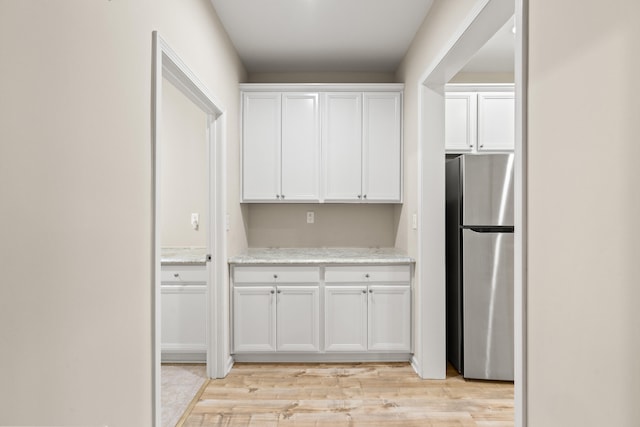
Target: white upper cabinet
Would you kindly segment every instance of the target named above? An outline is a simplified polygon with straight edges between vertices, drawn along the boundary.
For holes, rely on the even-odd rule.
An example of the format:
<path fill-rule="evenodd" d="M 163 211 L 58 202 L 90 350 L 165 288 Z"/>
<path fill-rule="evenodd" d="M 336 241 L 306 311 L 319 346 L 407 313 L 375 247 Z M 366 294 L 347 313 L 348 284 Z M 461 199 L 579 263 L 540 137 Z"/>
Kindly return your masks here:
<path fill-rule="evenodd" d="M 358 201 L 362 196 L 362 93 L 325 93 L 324 98 L 323 131 L 324 173 L 324 199 L 332 201 Z"/>
<path fill-rule="evenodd" d="M 469 152 L 473 150 L 476 144 L 477 94 L 472 92 L 456 92 L 452 93 L 447 93 L 445 97 L 445 149 L 459 152 Z"/>
<path fill-rule="evenodd" d="M 513 92 L 497 92 L 493 93 L 478 93 L 478 151 L 505 151 L 514 149 L 515 141 L 515 105 Z"/>
<path fill-rule="evenodd" d="M 402 196 L 402 85 L 248 85 L 241 85 L 243 107 L 242 202 L 342 202 L 401 203 Z"/>
<path fill-rule="evenodd" d="M 273 201 L 280 196 L 280 169 L 281 159 L 280 155 L 281 127 L 281 93 L 249 93 L 243 95 L 243 129 L 242 164 L 243 175 L 242 188 L 242 198 L 246 201 Z"/>
<path fill-rule="evenodd" d="M 401 94 L 397 92 L 366 92 L 362 93 L 325 93 L 323 130 L 324 170 L 324 200 L 331 202 L 381 202 L 390 203 L 401 202 L 402 160 L 401 125 Z"/>
<path fill-rule="evenodd" d="M 399 93 L 364 93 L 363 98 L 363 132 L 362 167 L 363 171 L 362 186 L 363 199 L 372 202 L 401 202 L 401 171 L 402 157 L 401 134 L 401 97 Z"/>
<path fill-rule="evenodd" d="M 449 85 L 445 90 L 445 151 L 451 153 L 473 153 L 499 151 L 506 152 L 513 151 L 515 146 L 515 107 L 513 86 L 495 85 L 474 86 L 462 85 Z"/>
<path fill-rule="evenodd" d="M 244 93 L 243 101 L 243 201 L 319 201 L 320 142 L 319 133 L 319 97 L 317 93 Z"/>

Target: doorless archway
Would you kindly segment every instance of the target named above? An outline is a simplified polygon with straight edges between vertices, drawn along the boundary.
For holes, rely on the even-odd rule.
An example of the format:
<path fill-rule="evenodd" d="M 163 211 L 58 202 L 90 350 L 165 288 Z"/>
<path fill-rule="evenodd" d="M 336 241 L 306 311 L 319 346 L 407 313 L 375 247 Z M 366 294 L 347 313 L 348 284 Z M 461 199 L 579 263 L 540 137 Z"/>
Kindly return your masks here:
<path fill-rule="evenodd" d="M 208 181 L 208 213 L 209 221 L 207 241 L 208 252 L 211 256 L 207 266 L 207 376 L 214 378 L 223 377 L 228 371 L 228 358 L 225 354 L 225 346 L 221 344 L 226 341 L 228 328 L 228 311 L 225 281 L 226 258 L 225 207 L 226 169 L 225 164 L 226 116 L 222 105 L 160 36 L 153 31 L 152 108 L 152 280 L 151 286 L 152 292 L 153 393 L 154 425 L 160 426 L 160 323 L 160 270 L 159 207 L 160 161 L 162 154 L 160 142 L 161 138 L 162 102 L 162 80 L 166 79 L 207 115 L 207 154 L 209 174 Z"/>
<path fill-rule="evenodd" d="M 444 190 L 445 186 L 444 161 L 444 86 L 515 12 L 516 19 L 516 53 L 515 76 L 516 95 L 515 204 L 515 279 L 514 283 L 515 349 L 515 425 L 522 427 L 526 426 L 526 403 L 525 399 L 526 371 L 526 295 L 525 291 L 526 247 L 526 184 L 525 177 L 526 155 L 526 42 L 527 38 L 526 15 L 527 0 L 478 0 L 467 18 L 437 58 L 425 70 L 420 79 L 418 113 L 419 120 L 418 139 L 418 174 L 419 178 L 418 211 L 420 235 L 418 241 L 418 267 L 416 272 L 417 290 L 418 335 L 415 356 L 420 376 L 424 378 L 444 378 L 446 369 L 445 320 L 445 261 L 444 254 L 445 238 L 444 229 L 445 219 Z"/>

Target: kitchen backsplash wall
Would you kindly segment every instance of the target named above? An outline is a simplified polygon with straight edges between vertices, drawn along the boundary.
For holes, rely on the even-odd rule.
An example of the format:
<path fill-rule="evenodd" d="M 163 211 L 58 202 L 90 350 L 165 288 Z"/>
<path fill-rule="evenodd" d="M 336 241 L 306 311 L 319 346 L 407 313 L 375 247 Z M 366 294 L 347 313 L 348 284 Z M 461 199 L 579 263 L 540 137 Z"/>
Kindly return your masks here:
<path fill-rule="evenodd" d="M 247 222 L 249 247 L 393 247 L 395 242 L 398 218 L 394 213 L 394 205 L 356 204 L 249 204 Z M 313 224 L 306 223 L 307 212 L 314 212 L 315 220 Z"/>

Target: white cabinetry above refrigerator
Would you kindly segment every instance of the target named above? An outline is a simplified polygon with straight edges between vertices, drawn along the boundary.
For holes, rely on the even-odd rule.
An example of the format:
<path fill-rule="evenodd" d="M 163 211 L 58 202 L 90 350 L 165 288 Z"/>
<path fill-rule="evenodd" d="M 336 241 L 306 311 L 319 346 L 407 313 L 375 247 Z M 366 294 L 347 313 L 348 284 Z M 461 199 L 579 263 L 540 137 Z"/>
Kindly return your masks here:
<path fill-rule="evenodd" d="M 515 113 L 514 90 L 513 85 L 447 85 L 445 89 L 445 149 L 447 153 L 509 152 L 514 150 L 515 140 Z"/>

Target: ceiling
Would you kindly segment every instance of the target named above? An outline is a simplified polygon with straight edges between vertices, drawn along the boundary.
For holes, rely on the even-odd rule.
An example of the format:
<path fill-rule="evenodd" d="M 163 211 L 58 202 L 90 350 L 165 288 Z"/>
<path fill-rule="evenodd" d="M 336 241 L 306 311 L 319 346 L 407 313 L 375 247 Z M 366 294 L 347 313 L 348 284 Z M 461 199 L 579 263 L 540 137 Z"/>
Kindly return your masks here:
<path fill-rule="evenodd" d="M 211 0 L 240 57 L 249 73 L 270 72 L 312 72 L 341 71 L 394 72 L 398 66 L 434 0 Z"/>
<path fill-rule="evenodd" d="M 307 72 L 394 72 L 401 62 L 434 0 L 210 0 L 246 68 L 249 73 Z M 514 56 L 513 18 L 477 53 L 461 71 L 474 73 L 513 72 Z"/>

